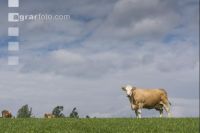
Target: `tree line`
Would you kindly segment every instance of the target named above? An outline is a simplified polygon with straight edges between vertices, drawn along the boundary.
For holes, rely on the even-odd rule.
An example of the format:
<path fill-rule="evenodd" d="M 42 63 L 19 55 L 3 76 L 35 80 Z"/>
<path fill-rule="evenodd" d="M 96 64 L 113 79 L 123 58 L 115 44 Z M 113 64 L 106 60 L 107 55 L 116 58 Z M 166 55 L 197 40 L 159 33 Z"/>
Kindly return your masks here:
<path fill-rule="evenodd" d="M 51 113 L 47 114 L 45 112 L 44 117 L 47 118 L 67 118 L 65 117 L 72 118 L 79 118 L 79 115 L 76 107 L 73 108 L 71 112 L 68 116 L 65 116 L 63 113 L 64 107 L 62 106 L 58 106 L 54 107 Z M 32 113 L 32 108 L 28 106 L 28 104 L 24 105 L 17 111 L 17 113 L 16 117 L 19 118 L 30 118 L 34 117 Z M 8 110 L 4 110 L 0 113 L 2 113 L 2 117 L 5 118 L 11 118 L 13 117 L 11 113 L 11 112 L 8 111 Z M 86 115 L 86 118 L 90 118 L 89 115 Z"/>

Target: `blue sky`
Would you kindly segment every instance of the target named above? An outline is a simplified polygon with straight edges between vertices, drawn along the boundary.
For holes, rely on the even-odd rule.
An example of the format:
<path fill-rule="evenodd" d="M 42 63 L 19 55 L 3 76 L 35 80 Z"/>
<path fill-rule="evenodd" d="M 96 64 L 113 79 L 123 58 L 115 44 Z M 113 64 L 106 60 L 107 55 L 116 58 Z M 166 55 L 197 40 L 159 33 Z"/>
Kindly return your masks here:
<path fill-rule="evenodd" d="M 55 105 L 64 105 L 64 114 L 69 114 L 73 107 L 77 107 L 82 117 L 86 115 L 101 117 L 124 117 L 135 116 L 129 105 L 129 101 L 121 90 L 121 86 L 128 84 L 140 87 L 149 88 L 156 88 L 161 87 L 167 89 L 172 105 L 172 113 L 175 117 L 192 116 L 198 116 L 199 108 L 199 77 L 199 37 L 199 27 L 198 0 L 192 0 L 109 0 L 111 1 L 104 0 L 100 1 L 94 0 L 59 0 L 55 1 L 51 0 L 36 1 L 26 0 L 20 0 L 20 7 L 17 9 L 8 9 L 7 4 L 3 0 L 0 6 L 2 10 L 0 14 L 1 19 L 0 30 L 0 88 L 2 95 L 0 105 L 0 110 L 9 109 L 15 114 L 20 106 L 27 103 L 33 108 L 33 112 L 35 116 L 41 116 L 46 112 L 50 112 Z M 27 21 L 16 23 L 7 23 L 7 11 L 15 12 L 17 10 L 21 14 L 25 15 L 30 14 L 64 14 L 71 15 L 71 19 L 66 21 Z M 20 51 L 13 53 L 7 51 L 7 26 L 19 26 L 20 31 L 20 35 L 18 39 L 20 43 Z M 7 61 L 8 55 L 19 55 L 20 63 L 18 66 L 8 66 Z M 145 111 L 144 116 L 158 116 L 158 113 L 151 111 Z"/>

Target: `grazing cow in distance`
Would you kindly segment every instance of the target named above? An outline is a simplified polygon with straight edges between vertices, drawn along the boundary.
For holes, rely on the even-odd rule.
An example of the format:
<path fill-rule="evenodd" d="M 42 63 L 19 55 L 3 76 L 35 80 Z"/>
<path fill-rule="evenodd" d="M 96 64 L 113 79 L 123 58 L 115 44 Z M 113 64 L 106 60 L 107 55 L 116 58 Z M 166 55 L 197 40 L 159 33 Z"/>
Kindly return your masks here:
<path fill-rule="evenodd" d="M 151 109 L 155 109 L 160 112 L 160 117 L 162 117 L 163 113 L 163 107 L 168 114 L 168 118 L 169 117 L 171 116 L 170 111 L 170 105 L 171 105 L 168 99 L 167 92 L 163 89 L 157 88 L 159 89 L 142 89 L 137 87 L 129 86 L 131 85 L 127 85 L 123 87 L 122 86 L 122 90 L 126 92 L 127 96 L 128 97 L 131 104 L 131 107 L 133 111 L 134 109 L 137 118 L 141 118 L 141 110 L 142 108 Z"/>
<path fill-rule="evenodd" d="M 55 118 L 55 115 L 54 115 L 50 113 L 45 113 L 44 116 L 44 118 Z"/>
<path fill-rule="evenodd" d="M 2 113 L 2 118 L 12 118 L 12 116 L 11 112 L 10 112 L 7 110 L 3 110 Z"/>

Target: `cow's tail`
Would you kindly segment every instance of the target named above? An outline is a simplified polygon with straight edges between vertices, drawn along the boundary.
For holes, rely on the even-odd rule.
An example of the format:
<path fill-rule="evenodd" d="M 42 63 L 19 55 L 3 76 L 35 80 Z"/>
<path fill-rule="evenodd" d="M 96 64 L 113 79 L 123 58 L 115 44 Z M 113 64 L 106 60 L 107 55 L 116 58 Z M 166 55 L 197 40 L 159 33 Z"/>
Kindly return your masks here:
<path fill-rule="evenodd" d="M 162 91 L 163 91 L 167 99 L 168 99 L 168 95 L 165 89 L 161 88 L 159 89 Z M 169 105 L 171 106 L 173 104 L 168 100 Z"/>

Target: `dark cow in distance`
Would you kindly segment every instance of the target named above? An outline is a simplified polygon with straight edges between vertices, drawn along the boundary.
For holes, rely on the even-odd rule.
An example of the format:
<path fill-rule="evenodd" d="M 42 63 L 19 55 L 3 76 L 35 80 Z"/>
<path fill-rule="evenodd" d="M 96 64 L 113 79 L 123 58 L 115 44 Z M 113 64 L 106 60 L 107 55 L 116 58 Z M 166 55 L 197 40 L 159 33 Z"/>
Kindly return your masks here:
<path fill-rule="evenodd" d="M 8 111 L 8 110 L 4 110 L 0 113 L 2 113 L 2 118 L 12 118 L 12 116 L 11 112 Z"/>

